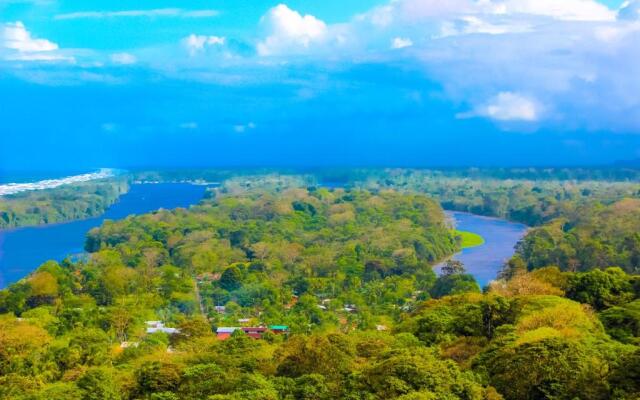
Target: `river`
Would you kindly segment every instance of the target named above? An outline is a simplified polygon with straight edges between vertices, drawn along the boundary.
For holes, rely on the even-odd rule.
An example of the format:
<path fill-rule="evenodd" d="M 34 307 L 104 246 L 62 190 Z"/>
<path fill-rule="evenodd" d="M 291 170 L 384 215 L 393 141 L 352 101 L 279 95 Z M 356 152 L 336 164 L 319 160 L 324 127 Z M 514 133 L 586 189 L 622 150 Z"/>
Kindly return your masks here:
<path fill-rule="evenodd" d="M 59 224 L 0 231 L 0 288 L 16 281 L 26 276 L 47 260 L 63 260 L 66 256 L 82 254 L 86 233 L 91 229 L 100 225 L 107 219 L 120 219 L 133 214 L 142 214 L 162 208 L 169 209 L 188 206 L 198 203 L 204 195 L 206 187 L 188 184 L 174 183 L 164 184 L 134 184 L 129 191 L 101 217 Z M 458 212 L 448 212 L 458 229 L 479 234 L 485 239 L 485 243 L 477 247 L 466 249 L 453 257 L 464 263 L 468 272 L 473 275 L 482 287 L 495 278 L 505 261 L 513 255 L 515 245 L 525 234 L 527 226 L 499 219 Z"/>
<path fill-rule="evenodd" d="M 100 225 L 107 219 L 121 219 L 133 214 L 142 214 L 163 208 L 170 209 L 189 206 L 197 203 L 202 199 L 206 189 L 206 186 L 177 183 L 165 183 L 161 184 L 137 184 L 131 185 L 130 191 L 124 195 L 100 217 L 64 223 L 0 231 L 0 289 L 26 276 L 44 262 L 48 260 L 61 260 L 68 256 L 82 253 L 86 234 L 91 229 Z"/>
<path fill-rule="evenodd" d="M 515 246 L 529 228 L 525 225 L 496 218 L 487 217 L 461 212 L 447 212 L 458 230 L 473 232 L 482 236 L 485 241 L 484 245 L 465 249 L 460 253 L 456 254 L 453 258 L 462 262 L 469 273 L 473 275 L 481 287 L 487 285 L 490 281 L 494 280 L 504 264 L 515 253 Z"/>

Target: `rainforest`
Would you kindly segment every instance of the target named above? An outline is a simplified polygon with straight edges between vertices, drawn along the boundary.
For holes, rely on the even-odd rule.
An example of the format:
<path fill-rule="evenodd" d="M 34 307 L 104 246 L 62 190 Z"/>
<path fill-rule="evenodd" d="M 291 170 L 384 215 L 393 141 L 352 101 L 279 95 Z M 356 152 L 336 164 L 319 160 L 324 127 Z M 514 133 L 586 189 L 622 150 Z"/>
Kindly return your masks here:
<path fill-rule="evenodd" d="M 193 206 L 109 220 L 86 234 L 84 257 L 49 261 L 0 292 L 0 394 L 7 399 L 385 399 L 634 399 L 640 392 L 640 292 L 637 184 L 625 179 L 505 179 L 454 172 L 374 170 L 342 172 L 342 185 L 322 185 L 327 173 L 308 174 L 246 172 L 224 177 L 220 185 L 209 186 L 203 199 Z M 455 229 L 442 206 L 459 210 L 463 206 L 484 214 L 527 220 L 531 227 L 488 285 L 481 287 L 463 263 L 451 257 L 467 246 L 483 248 L 483 237 Z M 442 188 L 457 188 L 453 196 Z"/>

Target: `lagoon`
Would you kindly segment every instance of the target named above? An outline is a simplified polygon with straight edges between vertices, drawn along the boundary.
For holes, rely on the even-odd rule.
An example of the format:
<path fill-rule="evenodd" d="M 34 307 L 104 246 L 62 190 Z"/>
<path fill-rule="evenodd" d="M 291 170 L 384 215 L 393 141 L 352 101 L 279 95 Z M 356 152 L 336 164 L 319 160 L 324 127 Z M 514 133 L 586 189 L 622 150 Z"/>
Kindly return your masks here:
<path fill-rule="evenodd" d="M 49 260 L 61 260 L 68 256 L 80 254 L 84 251 L 85 236 L 90 229 L 100 226 L 107 219 L 121 219 L 133 214 L 143 214 L 163 208 L 170 209 L 189 206 L 198 203 L 204 196 L 206 186 L 195 185 L 183 183 L 164 183 L 160 184 L 137 184 L 131 185 L 130 191 L 124 195 L 100 217 L 64 223 L 0 231 L 0 289 L 25 277 L 43 263 Z"/>

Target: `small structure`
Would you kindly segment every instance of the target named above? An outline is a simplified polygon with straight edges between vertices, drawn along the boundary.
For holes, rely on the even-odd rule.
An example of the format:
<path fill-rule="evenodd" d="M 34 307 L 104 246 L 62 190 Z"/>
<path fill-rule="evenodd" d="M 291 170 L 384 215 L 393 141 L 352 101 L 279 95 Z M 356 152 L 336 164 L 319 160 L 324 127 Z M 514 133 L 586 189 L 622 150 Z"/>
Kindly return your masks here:
<path fill-rule="evenodd" d="M 351 313 L 355 313 L 357 312 L 357 308 L 356 305 L 352 304 L 346 304 L 344 308 L 342 309 L 346 312 Z"/>
<path fill-rule="evenodd" d="M 225 314 L 226 312 L 226 307 L 224 306 L 215 306 L 214 309 L 218 314 Z"/>
<path fill-rule="evenodd" d="M 229 338 L 236 330 L 241 329 L 237 327 L 219 327 L 216 332 L 217 334 L 217 338 L 220 340 L 225 340 Z"/>
<path fill-rule="evenodd" d="M 376 325 L 376 330 L 379 331 L 387 331 L 388 329 L 389 328 L 385 325 Z"/>
<path fill-rule="evenodd" d="M 279 335 L 284 334 L 288 334 L 289 332 L 289 327 L 284 325 L 273 325 L 269 326 L 269 328 L 273 333 Z"/>
<path fill-rule="evenodd" d="M 139 342 L 134 342 L 124 341 L 120 343 L 120 348 L 124 349 L 129 348 L 136 348 L 139 346 Z"/>
<path fill-rule="evenodd" d="M 264 333 L 269 331 L 270 329 L 263 326 L 257 327 L 219 327 L 216 332 L 218 340 L 225 340 L 229 338 L 235 331 L 240 330 L 244 332 L 248 336 L 254 339 L 261 339 Z M 283 333 L 288 332 L 288 327 L 284 326 L 273 326 L 280 329 L 278 333 Z"/>
<path fill-rule="evenodd" d="M 263 334 L 269 330 L 265 327 L 243 327 L 242 330 L 248 336 L 255 339 L 261 339 Z"/>
<path fill-rule="evenodd" d="M 180 332 L 179 329 L 175 328 L 166 327 L 163 322 L 159 321 L 147 321 L 146 323 L 147 327 L 146 329 L 146 333 L 151 334 L 159 332 L 162 332 L 168 334 L 175 334 Z"/>

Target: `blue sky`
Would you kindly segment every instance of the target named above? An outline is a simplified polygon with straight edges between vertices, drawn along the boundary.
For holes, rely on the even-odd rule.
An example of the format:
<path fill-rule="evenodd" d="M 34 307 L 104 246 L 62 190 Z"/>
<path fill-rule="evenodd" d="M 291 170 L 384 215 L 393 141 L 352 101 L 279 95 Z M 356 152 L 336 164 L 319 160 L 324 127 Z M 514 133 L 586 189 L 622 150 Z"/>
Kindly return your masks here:
<path fill-rule="evenodd" d="M 640 158 L 640 1 L 550 0 L 349 0 L 291 0 L 283 3 L 261 0 L 246 2 L 211 0 L 73 1 L 51 0 L 0 0 L 0 170 L 118 166 L 405 165 L 409 166 L 597 164 Z"/>

